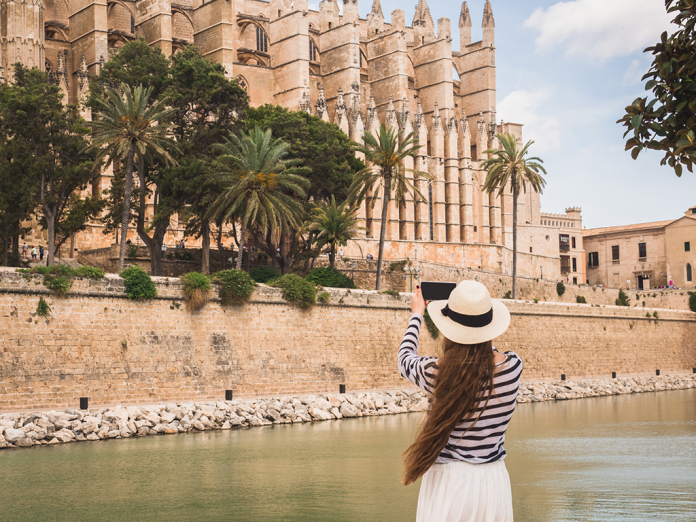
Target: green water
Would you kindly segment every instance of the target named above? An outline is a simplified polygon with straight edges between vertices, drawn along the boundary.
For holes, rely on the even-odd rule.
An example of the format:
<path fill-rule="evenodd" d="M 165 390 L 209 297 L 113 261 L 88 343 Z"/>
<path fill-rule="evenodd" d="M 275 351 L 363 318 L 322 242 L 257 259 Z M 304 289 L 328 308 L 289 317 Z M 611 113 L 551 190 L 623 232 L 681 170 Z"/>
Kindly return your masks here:
<path fill-rule="evenodd" d="M 421 419 L 420 413 L 243 430 L 117 440 L 0 451 L 0 521 L 158 521 L 230 520 L 241 521 L 404 521 L 414 520 L 419 486 L 402 487 L 398 481 L 401 473 L 400 454 L 407 448 Z M 506 462 L 511 478 L 516 522 L 560 521 L 696 521 L 696 389 L 562 402 L 519 405 L 508 432 Z"/>

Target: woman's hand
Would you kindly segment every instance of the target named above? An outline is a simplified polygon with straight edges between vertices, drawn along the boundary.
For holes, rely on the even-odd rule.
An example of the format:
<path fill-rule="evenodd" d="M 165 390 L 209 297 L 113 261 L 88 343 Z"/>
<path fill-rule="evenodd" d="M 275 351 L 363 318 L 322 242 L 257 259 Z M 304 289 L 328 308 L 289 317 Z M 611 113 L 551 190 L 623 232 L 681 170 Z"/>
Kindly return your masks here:
<path fill-rule="evenodd" d="M 413 314 L 417 313 L 421 315 L 424 315 L 426 309 L 427 303 L 423 298 L 422 293 L 420 286 L 417 286 L 416 292 L 413 296 L 411 302 L 411 309 Z"/>

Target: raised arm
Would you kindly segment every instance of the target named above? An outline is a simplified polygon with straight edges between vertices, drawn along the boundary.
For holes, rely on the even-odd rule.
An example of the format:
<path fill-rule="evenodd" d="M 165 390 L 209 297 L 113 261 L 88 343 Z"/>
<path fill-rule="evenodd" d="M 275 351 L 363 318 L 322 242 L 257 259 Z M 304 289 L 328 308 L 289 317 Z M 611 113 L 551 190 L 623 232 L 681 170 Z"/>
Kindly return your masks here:
<path fill-rule="evenodd" d="M 418 356 L 418 350 L 419 334 L 423 321 L 423 314 L 425 310 L 425 305 L 419 288 L 412 299 L 412 308 L 413 314 L 410 319 L 408 327 L 400 347 L 398 359 L 399 369 L 401 376 L 409 380 L 424 390 L 430 393 L 434 392 L 435 377 L 437 369 L 437 357 Z"/>

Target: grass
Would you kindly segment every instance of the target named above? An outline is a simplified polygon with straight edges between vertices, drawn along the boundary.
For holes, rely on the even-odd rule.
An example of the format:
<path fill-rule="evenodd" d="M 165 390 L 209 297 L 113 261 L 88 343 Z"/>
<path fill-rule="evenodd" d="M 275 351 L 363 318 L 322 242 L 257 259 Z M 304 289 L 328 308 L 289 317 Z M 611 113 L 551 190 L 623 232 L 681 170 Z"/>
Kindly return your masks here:
<path fill-rule="evenodd" d="M 212 293 L 212 288 L 210 279 L 204 274 L 196 272 L 192 272 L 182 275 L 180 279 L 181 280 L 188 310 L 200 310 L 204 305 L 210 301 Z"/>

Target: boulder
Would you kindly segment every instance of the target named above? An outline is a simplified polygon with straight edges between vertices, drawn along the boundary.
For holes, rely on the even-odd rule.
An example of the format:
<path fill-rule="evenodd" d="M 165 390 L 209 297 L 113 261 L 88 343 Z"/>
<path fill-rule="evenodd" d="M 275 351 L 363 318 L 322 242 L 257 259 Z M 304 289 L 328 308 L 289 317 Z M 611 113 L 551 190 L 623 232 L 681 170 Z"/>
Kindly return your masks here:
<path fill-rule="evenodd" d="M 13 444 L 19 440 L 25 437 L 24 431 L 18 429 L 10 428 L 6 428 L 4 432 L 4 437 L 6 441 Z"/>

